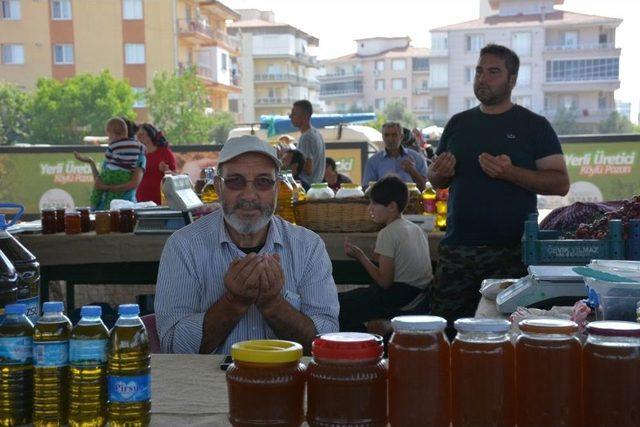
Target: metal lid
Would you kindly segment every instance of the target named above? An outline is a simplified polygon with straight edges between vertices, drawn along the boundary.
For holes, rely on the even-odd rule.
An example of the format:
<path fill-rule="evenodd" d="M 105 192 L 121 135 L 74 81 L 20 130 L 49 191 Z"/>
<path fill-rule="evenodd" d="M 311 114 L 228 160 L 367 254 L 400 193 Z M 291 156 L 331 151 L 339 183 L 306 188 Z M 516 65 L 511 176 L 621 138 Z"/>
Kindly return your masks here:
<path fill-rule="evenodd" d="M 586 328 L 587 332 L 591 335 L 618 337 L 640 337 L 640 324 L 635 322 L 621 321 L 595 321 L 588 324 Z"/>
<path fill-rule="evenodd" d="M 534 319 L 526 319 L 521 321 L 518 325 L 521 331 L 526 332 L 548 334 L 573 334 L 577 332 L 578 326 L 575 322 L 568 320 L 552 318 L 536 318 Z"/>
<path fill-rule="evenodd" d="M 441 332 L 446 327 L 447 323 L 445 319 L 437 316 L 419 315 L 412 316 L 402 316 L 394 317 L 391 321 L 394 331 L 399 332 Z"/>
<path fill-rule="evenodd" d="M 510 330 L 511 324 L 508 320 L 502 319 L 480 318 L 463 318 L 455 321 L 454 325 L 457 331 L 463 333 L 506 333 Z"/>
<path fill-rule="evenodd" d="M 314 339 L 312 346 L 312 355 L 317 358 L 333 360 L 367 360 L 382 357 L 384 349 L 382 337 L 376 335 L 364 333 L 344 332 L 324 334 Z"/>

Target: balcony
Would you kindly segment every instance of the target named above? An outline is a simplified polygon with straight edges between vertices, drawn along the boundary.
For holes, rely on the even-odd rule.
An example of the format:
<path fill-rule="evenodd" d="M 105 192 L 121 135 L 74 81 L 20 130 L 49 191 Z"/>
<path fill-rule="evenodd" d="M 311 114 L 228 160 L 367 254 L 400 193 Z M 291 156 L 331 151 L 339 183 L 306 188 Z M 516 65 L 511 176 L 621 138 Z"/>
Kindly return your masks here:
<path fill-rule="evenodd" d="M 236 54 L 240 52 L 241 48 L 241 42 L 239 38 L 234 36 L 231 36 L 222 31 L 218 30 L 213 30 L 214 38 L 229 48 L 230 52 Z"/>
<path fill-rule="evenodd" d="M 544 51 L 547 52 L 571 52 L 582 51 L 605 50 L 610 50 L 615 49 L 615 43 L 581 43 L 583 44 L 569 45 L 549 45 L 545 46 Z"/>
<path fill-rule="evenodd" d="M 297 83 L 300 79 L 297 75 L 290 73 L 264 73 L 260 74 L 254 74 L 254 81 L 257 83 Z"/>
<path fill-rule="evenodd" d="M 319 80 L 324 82 L 325 81 L 332 80 L 330 81 L 345 79 L 357 79 L 362 78 L 363 74 L 361 70 L 360 71 L 342 72 L 328 73 L 324 75 L 318 76 Z"/>
<path fill-rule="evenodd" d="M 311 56 L 305 53 L 297 52 L 295 55 L 297 60 L 302 63 L 308 66 L 313 66 L 317 67 L 319 66 L 319 62 L 316 57 Z"/>
<path fill-rule="evenodd" d="M 416 95 L 420 95 L 429 93 L 429 87 L 427 86 L 423 86 L 415 88 L 414 87 L 413 94 Z"/>
<path fill-rule="evenodd" d="M 362 89 L 358 89 L 352 88 L 354 89 L 349 89 L 333 90 L 329 91 L 325 90 L 321 90 L 320 95 L 323 98 L 335 97 L 358 96 L 364 95 Z"/>
<path fill-rule="evenodd" d="M 266 107 L 272 107 L 291 106 L 295 100 L 290 97 L 278 98 L 280 97 L 267 97 L 263 98 L 255 98 L 255 106 Z"/>
<path fill-rule="evenodd" d="M 205 21 L 190 20 L 184 19 L 179 19 L 177 22 L 177 28 L 179 37 L 192 43 L 198 44 L 211 42 L 215 39 L 213 28 Z"/>
<path fill-rule="evenodd" d="M 413 73 L 427 73 L 429 72 L 429 68 L 428 66 L 424 67 L 420 66 L 422 67 L 413 67 L 412 70 Z"/>

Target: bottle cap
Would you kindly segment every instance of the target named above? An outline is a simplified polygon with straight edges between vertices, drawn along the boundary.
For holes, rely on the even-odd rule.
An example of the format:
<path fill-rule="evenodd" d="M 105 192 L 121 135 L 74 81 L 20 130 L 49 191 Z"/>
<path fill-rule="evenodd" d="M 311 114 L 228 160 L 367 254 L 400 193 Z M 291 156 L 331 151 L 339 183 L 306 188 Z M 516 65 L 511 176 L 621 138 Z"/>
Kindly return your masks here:
<path fill-rule="evenodd" d="M 24 304 L 9 304 L 5 306 L 5 314 L 8 315 L 24 315 L 26 312 L 26 305 Z"/>
<path fill-rule="evenodd" d="M 552 334 L 575 334 L 578 330 L 578 326 L 574 321 L 552 318 L 534 318 L 530 319 L 521 320 L 518 325 L 521 331 L 533 333 Z"/>
<path fill-rule="evenodd" d="M 635 338 L 640 337 L 640 324 L 635 322 L 619 321 L 595 321 L 588 324 L 586 328 L 588 334 L 593 335 L 616 337 L 630 337 Z"/>
<path fill-rule="evenodd" d="M 478 318 L 463 318 L 455 321 L 454 326 L 458 332 L 465 333 L 506 333 L 510 330 L 511 324 L 508 320 L 502 319 Z"/>
<path fill-rule="evenodd" d="M 65 309 L 64 308 L 63 302 L 59 301 L 52 301 L 48 302 L 43 303 L 43 312 L 46 313 L 50 313 L 61 312 Z"/>
<path fill-rule="evenodd" d="M 296 362 L 302 357 L 303 351 L 302 346 L 295 342 L 280 340 L 250 340 L 236 343 L 232 345 L 231 354 L 234 361 L 271 364 Z"/>
<path fill-rule="evenodd" d="M 139 308 L 138 304 L 121 304 L 118 311 L 120 315 L 138 315 L 140 311 Z"/>
<path fill-rule="evenodd" d="M 445 319 L 435 316 L 418 315 L 414 316 L 402 316 L 394 317 L 391 322 L 395 332 L 424 332 L 428 333 L 437 332 L 441 332 L 446 327 L 447 323 Z"/>
<path fill-rule="evenodd" d="M 102 309 L 100 306 L 92 305 L 86 305 L 81 308 L 81 316 L 84 317 L 100 317 L 102 313 Z"/>
<path fill-rule="evenodd" d="M 353 360 L 351 361 L 374 359 L 382 356 L 384 350 L 382 337 L 376 335 L 364 333 L 344 332 L 324 334 L 314 339 L 312 346 L 312 355 L 317 358 L 333 360 Z"/>

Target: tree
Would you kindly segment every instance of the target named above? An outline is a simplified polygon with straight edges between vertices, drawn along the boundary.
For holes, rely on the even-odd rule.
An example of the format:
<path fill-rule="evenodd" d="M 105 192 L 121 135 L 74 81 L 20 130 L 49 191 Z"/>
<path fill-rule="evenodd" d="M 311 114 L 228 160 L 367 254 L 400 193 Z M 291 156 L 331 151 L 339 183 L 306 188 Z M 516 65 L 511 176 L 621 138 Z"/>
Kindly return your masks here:
<path fill-rule="evenodd" d="M 579 128 L 576 122 L 577 114 L 575 109 L 570 109 L 560 108 L 557 112 L 556 116 L 552 124 L 554 129 L 558 135 L 567 135 L 579 133 Z"/>
<path fill-rule="evenodd" d="M 152 90 L 147 94 L 147 103 L 150 114 L 156 126 L 163 130 L 169 141 L 173 144 L 196 144 L 208 142 L 217 117 L 207 114 L 206 110 L 210 105 L 206 88 L 196 75 L 195 68 L 192 67 L 178 73 L 160 72 L 154 77 Z"/>
<path fill-rule="evenodd" d="M 613 111 L 608 117 L 605 121 L 600 122 L 598 126 L 598 132 L 603 134 L 620 133 L 635 133 L 639 131 L 638 129 L 630 120 L 623 116 L 617 111 Z"/>
<path fill-rule="evenodd" d="M 28 105 L 31 99 L 30 96 L 12 84 L 0 81 L 0 144 L 12 144 L 24 142 L 28 139 L 28 129 L 27 125 L 28 119 Z"/>
<path fill-rule="evenodd" d="M 133 106 L 135 96 L 130 86 L 124 80 L 116 79 L 111 74 L 106 70 L 96 75 L 86 74 L 80 75 L 67 79 L 62 82 L 48 78 L 39 78 L 33 101 L 29 110 L 30 116 L 29 126 L 31 133 L 30 142 L 35 143 L 64 144 L 78 144 L 86 135 L 104 135 L 104 127 L 109 118 L 117 116 L 135 117 Z"/>
<path fill-rule="evenodd" d="M 235 126 L 235 119 L 232 113 L 223 111 L 215 112 L 211 117 L 212 119 L 212 126 L 211 131 L 208 138 L 216 144 L 224 144 L 228 138 L 229 133 Z"/>
<path fill-rule="evenodd" d="M 412 129 L 418 126 L 418 121 L 414 114 L 410 111 L 408 111 L 406 107 L 402 101 L 398 100 L 393 100 L 387 104 L 384 110 L 384 115 L 388 121 L 394 121 L 399 122 L 404 128 Z"/>

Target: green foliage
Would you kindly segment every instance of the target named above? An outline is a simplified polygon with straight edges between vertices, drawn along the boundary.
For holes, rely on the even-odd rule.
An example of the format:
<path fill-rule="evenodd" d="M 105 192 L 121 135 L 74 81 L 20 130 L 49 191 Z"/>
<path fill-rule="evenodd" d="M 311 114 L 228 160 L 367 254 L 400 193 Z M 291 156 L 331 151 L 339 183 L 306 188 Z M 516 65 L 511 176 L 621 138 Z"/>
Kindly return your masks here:
<path fill-rule="evenodd" d="M 0 81 L 0 144 L 12 144 L 25 142 L 28 138 L 28 130 L 27 126 L 28 118 L 28 106 L 30 102 L 30 96 L 12 84 Z"/>
<path fill-rule="evenodd" d="M 214 113 L 211 117 L 212 121 L 211 130 L 209 135 L 209 139 L 215 144 L 224 144 L 228 138 L 229 133 L 235 126 L 235 119 L 233 114 L 229 112 L 223 111 L 219 111 Z"/>
<path fill-rule="evenodd" d="M 132 107 L 135 97 L 131 87 L 124 81 L 115 78 L 106 70 L 96 75 L 86 74 L 80 75 L 67 79 L 62 82 L 48 78 L 39 78 L 30 111 L 30 142 L 35 143 L 64 144 L 78 144 L 85 135 L 103 135 L 105 123 L 113 116 L 125 116 L 129 118 L 134 118 L 135 114 Z"/>
<path fill-rule="evenodd" d="M 598 126 L 598 132 L 604 134 L 610 134 L 614 133 L 618 134 L 623 133 L 636 133 L 640 132 L 640 129 L 631 122 L 630 120 L 623 116 L 617 111 L 613 111 L 608 117 L 605 121 L 600 122 Z"/>
<path fill-rule="evenodd" d="M 212 133 L 217 132 L 213 127 L 218 122 L 226 123 L 225 119 L 206 114 L 206 110 L 210 105 L 206 89 L 202 82 L 198 79 L 194 67 L 178 73 L 172 73 L 162 72 L 155 75 L 153 82 L 153 88 L 147 95 L 147 107 L 155 125 L 164 131 L 169 141 L 173 144 L 199 144 L 208 142 Z M 219 138 L 222 132 L 214 134 L 214 138 Z"/>
<path fill-rule="evenodd" d="M 393 121 L 400 122 L 403 127 L 410 129 L 412 129 L 418 126 L 418 121 L 414 114 L 410 111 L 409 111 L 401 100 L 393 100 L 387 104 L 384 110 L 384 115 L 387 119 L 387 121 Z"/>
<path fill-rule="evenodd" d="M 575 108 L 569 109 L 562 108 L 557 111 L 556 117 L 552 123 L 554 129 L 558 135 L 565 135 L 576 134 L 581 133 L 580 128 L 576 122 L 577 114 Z"/>

